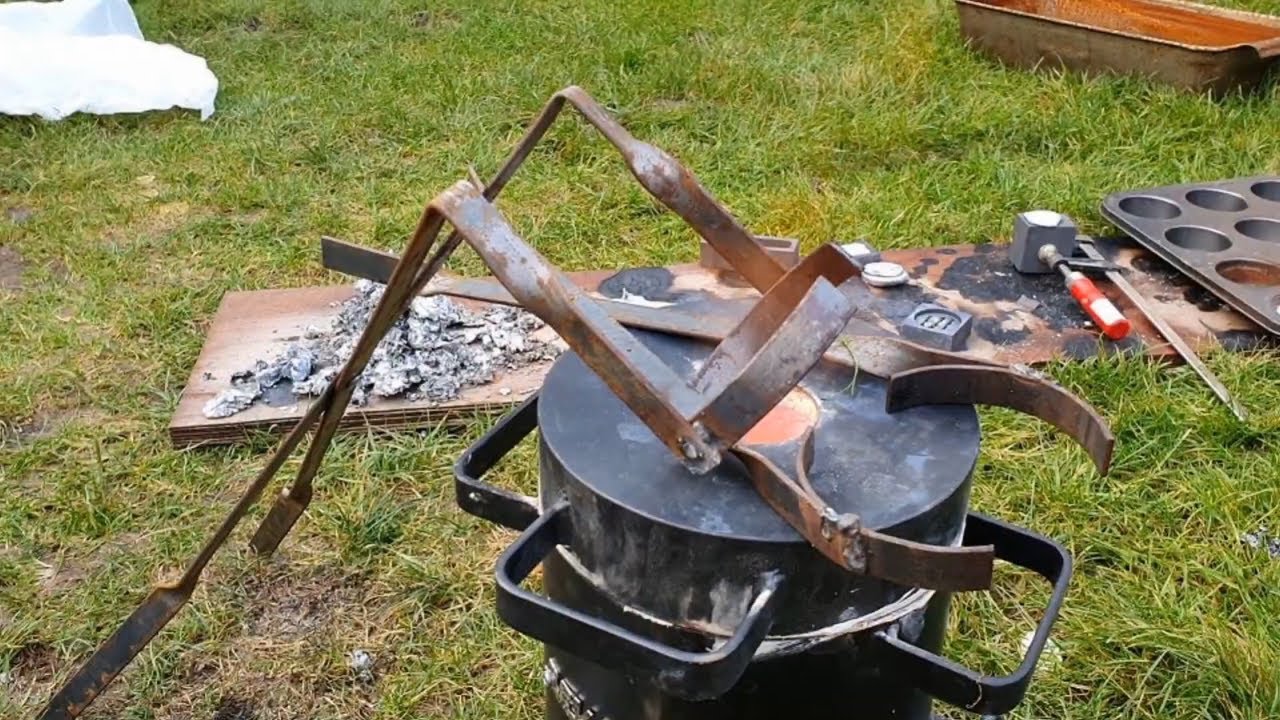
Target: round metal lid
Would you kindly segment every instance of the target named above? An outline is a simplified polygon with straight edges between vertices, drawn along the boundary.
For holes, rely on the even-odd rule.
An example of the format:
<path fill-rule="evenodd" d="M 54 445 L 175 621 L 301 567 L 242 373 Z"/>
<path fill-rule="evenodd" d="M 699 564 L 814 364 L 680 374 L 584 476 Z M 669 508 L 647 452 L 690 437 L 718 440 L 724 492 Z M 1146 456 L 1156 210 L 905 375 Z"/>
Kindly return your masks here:
<path fill-rule="evenodd" d="M 701 477 L 688 472 L 642 422 L 574 354 L 566 352 L 553 364 L 540 393 L 538 416 L 542 443 L 571 474 L 594 492 L 643 516 L 696 532 L 764 541 L 795 541 L 799 535 L 759 497 L 734 459 Z M 836 511 L 857 513 L 868 528 L 889 528 L 925 513 L 951 496 L 966 483 L 977 461 L 980 434 L 975 408 L 968 406 L 926 406 L 889 414 L 884 411 L 886 382 L 850 368 L 821 364 L 800 383 L 818 401 L 820 418 L 815 433 L 815 456 L 809 477 L 816 490 Z M 679 375 L 690 377 L 711 348 L 706 344 L 655 333 L 636 334 Z M 766 452 L 781 468 L 794 468 L 795 442 L 773 446 Z"/>

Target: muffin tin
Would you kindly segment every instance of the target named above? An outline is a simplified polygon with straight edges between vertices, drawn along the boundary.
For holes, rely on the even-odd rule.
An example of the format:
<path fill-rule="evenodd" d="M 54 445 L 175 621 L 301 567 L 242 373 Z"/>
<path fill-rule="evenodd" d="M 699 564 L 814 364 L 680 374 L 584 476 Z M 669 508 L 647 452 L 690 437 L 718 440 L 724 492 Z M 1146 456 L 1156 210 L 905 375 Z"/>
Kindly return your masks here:
<path fill-rule="evenodd" d="M 1101 212 L 1129 235 L 1271 333 L 1280 334 L 1280 176 L 1265 176 L 1206 183 L 1189 184 L 1115 193 L 1104 199 Z"/>

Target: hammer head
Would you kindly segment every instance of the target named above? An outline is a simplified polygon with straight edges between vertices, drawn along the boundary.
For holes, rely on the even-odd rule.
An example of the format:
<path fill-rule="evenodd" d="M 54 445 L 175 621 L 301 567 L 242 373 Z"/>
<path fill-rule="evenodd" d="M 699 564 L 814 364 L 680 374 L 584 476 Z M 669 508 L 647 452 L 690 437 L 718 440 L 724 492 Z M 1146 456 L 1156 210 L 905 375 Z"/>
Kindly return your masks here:
<path fill-rule="evenodd" d="M 1077 247 L 1076 239 L 1078 231 L 1074 221 L 1066 215 L 1046 210 L 1037 210 L 1019 213 L 1015 219 L 1013 238 L 1010 248 L 1010 258 L 1015 269 L 1021 273 L 1042 274 L 1053 272 L 1052 268 L 1040 258 L 1040 248 L 1046 245 L 1053 245 L 1063 257 L 1072 257 Z"/>

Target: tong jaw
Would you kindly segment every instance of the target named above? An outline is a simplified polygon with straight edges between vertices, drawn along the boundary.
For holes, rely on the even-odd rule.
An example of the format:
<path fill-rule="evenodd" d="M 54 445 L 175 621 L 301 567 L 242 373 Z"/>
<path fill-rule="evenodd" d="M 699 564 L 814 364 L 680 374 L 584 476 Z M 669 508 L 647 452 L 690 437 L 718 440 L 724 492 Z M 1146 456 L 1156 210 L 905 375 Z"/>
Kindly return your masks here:
<path fill-rule="evenodd" d="M 852 572 L 872 576 L 905 586 L 950 591 L 982 590 L 991 587 L 995 550 L 991 545 L 968 546 L 939 546 L 901 539 L 864 527 L 858 514 L 839 512 L 825 503 L 809 481 L 808 474 L 814 455 L 813 434 L 811 429 L 801 438 L 793 475 L 788 475 L 757 448 L 739 445 L 733 452 L 745 468 L 757 492 L 817 550 L 831 561 Z"/>
<path fill-rule="evenodd" d="M 490 200 L 513 173 L 506 168 L 483 190 L 473 182 L 460 181 L 433 201 L 431 207 L 443 215 L 476 251 L 512 295 L 522 305 L 549 324 L 604 382 L 692 472 L 703 475 L 721 463 L 726 452 L 780 401 L 823 356 L 853 314 L 852 304 L 835 286 L 851 274 L 843 271 L 828 281 L 816 260 L 828 258 L 836 246 L 788 272 L 671 154 L 635 138 L 580 87 L 568 87 L 555 95 L 512 157 L 522 160 L 566 104 L 574 108 L 618 150 L 634 178 L 659 202 L 677 214 L 762 294 L 761 302 L 722 341 L 693 378 L 682 379 L 584 293 L 521 240 Z"/>
<path fill-rule="evenodd" d="M 712 352 L 694 378 L 682 378 L 566 277 L 522 241 L 494 205 L 471 182 L 461 181 L 440 195 L 431 205 L 455 227 L 520 304 L 546 322 L 693 473 L 703 474 L 722 463 L 725 454 L 780 401 L 821 358 L 853 313 L 853 306 L 829 281 L 802 265 L 783 275 L 746 317 Z"/>

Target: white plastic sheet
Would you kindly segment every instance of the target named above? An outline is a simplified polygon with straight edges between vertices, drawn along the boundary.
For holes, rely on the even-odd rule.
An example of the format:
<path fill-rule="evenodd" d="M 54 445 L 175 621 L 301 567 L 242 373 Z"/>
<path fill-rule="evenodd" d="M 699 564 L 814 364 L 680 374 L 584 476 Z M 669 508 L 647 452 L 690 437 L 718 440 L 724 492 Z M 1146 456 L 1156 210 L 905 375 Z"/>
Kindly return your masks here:
<path fill-rule="evenodd" d="M 203 59 L 173 46 L 145 41 L 128 0 L 63 0 L 57 3 L 23 2 L 0 4 L 0 113 L 14 115 L 37 115 L 55 121 L 76 112 L 103 114 L 139 112 L 179 107 L 199 111 L 203 120 L 212 115 L 219 82 Z"/>

